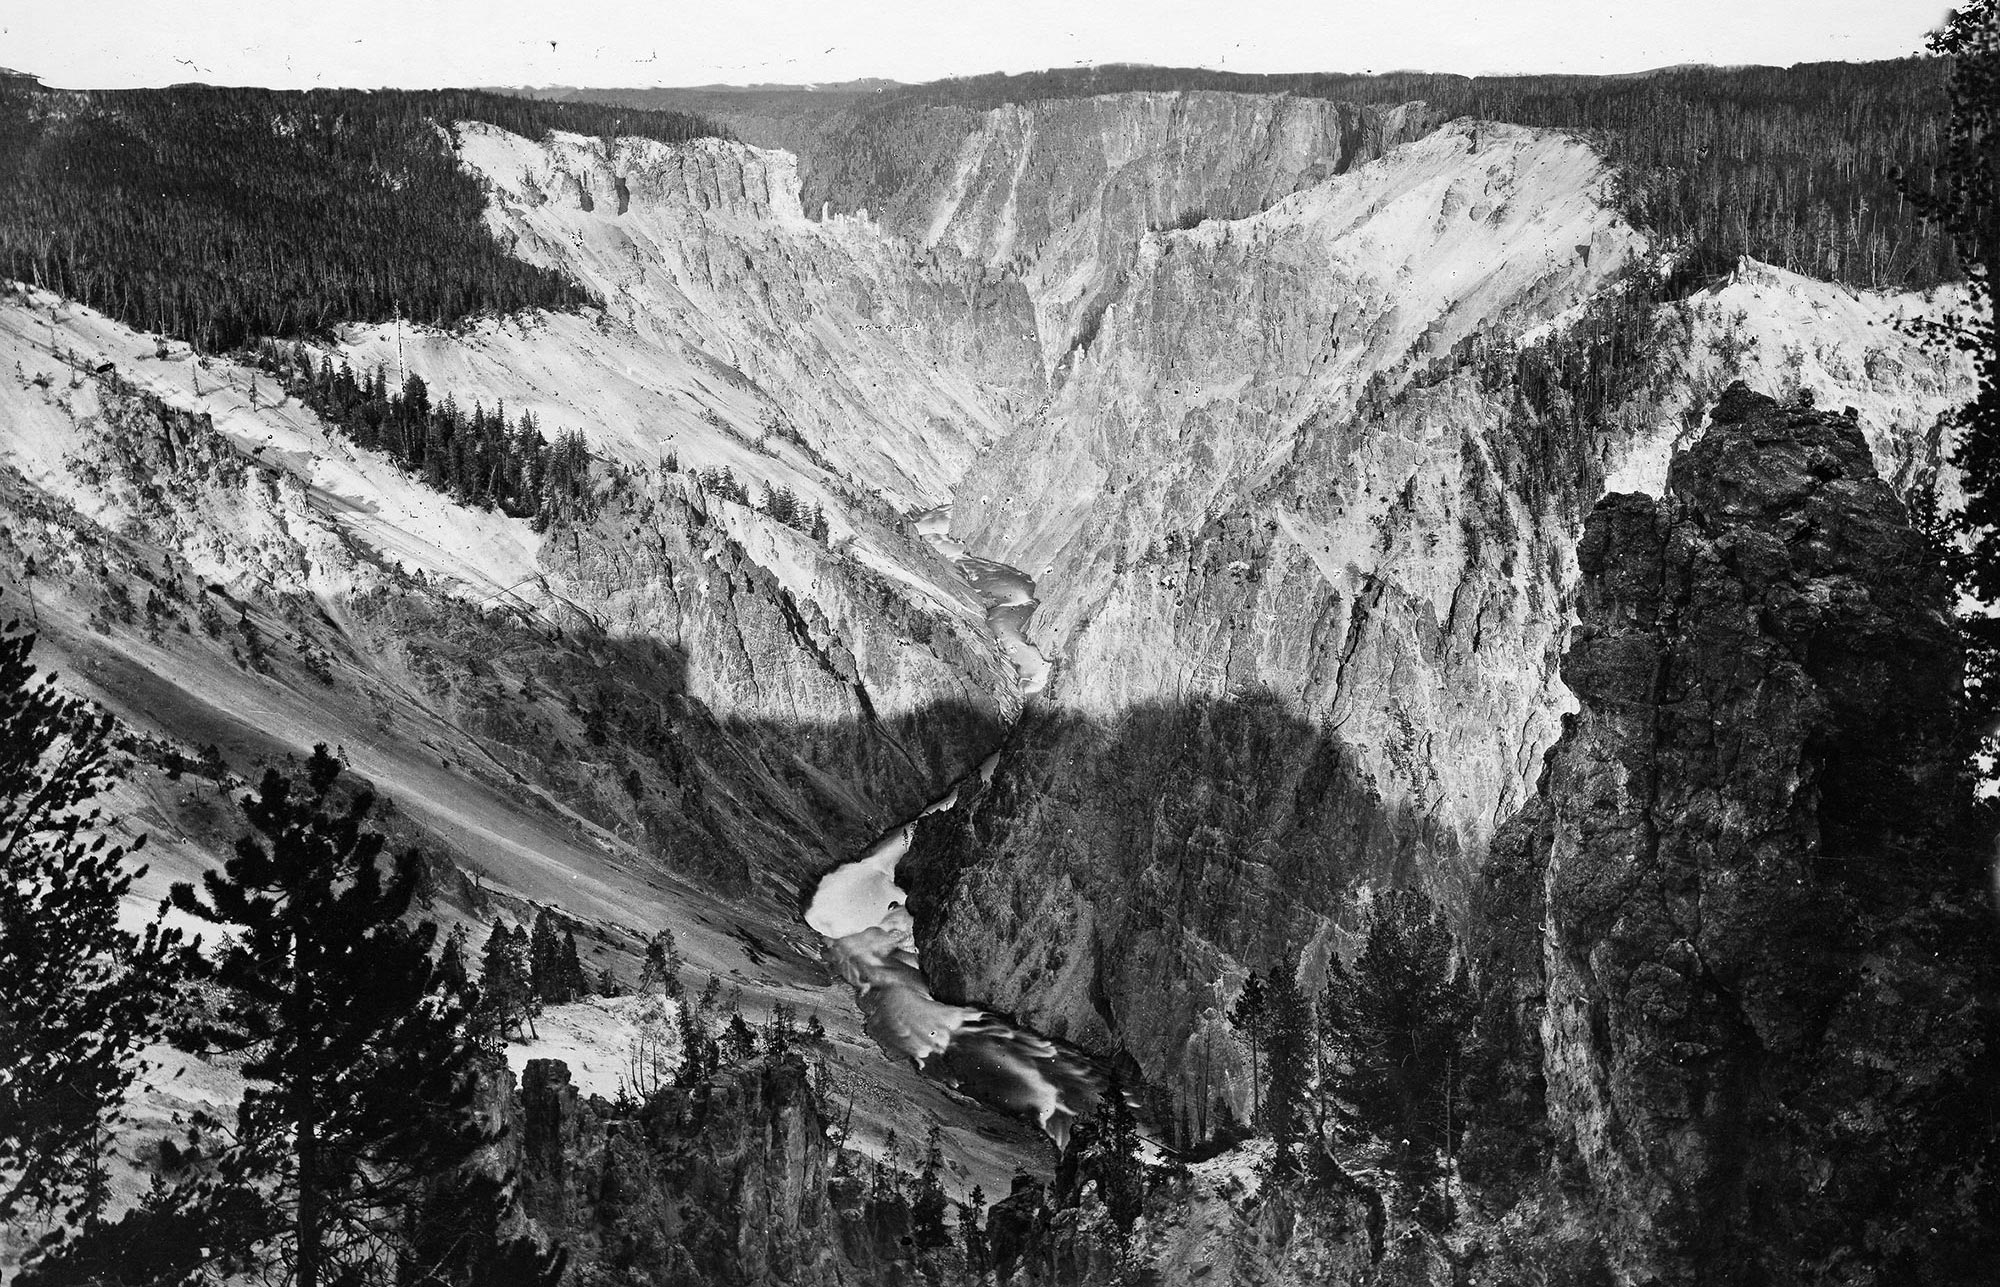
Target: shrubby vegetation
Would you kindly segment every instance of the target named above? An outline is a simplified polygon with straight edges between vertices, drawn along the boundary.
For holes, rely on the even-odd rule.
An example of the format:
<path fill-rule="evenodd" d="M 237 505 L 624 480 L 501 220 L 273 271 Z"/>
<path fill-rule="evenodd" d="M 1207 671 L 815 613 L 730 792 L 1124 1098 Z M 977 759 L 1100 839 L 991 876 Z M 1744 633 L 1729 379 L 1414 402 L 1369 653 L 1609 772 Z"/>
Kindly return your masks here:
<path fill-rule="evenodd" d="M 1811 276 L 1869 287 L 1925 287 L 1958 274 L 1950 239 L 1918 222 L 1915 208 L 1897 181 L 1900 172 L 1926 181 L 1942 150 L 1945 64 L 1939 59 L 1904 59 L 1866 64 L 1811 64 L 1788 68 L 1687 68 L 1629 77 L 1544 76 L 1472 77 L 1424 73 L 1251 75 L 1215 71 L 1119 65 L 957 79 L 884 92 L 851 106 L 804 146 L 806 208 L 883 209 L 977 126 L 979 114 L 998 105 L 1136 91 L 1199 90 L 1286 94 L 1388 106 L 1422 99 L 1441 121 L 1462 116 L 1590 132 L 1624 176 L 1619 200 L 1636 222 L 1688 251 L 1702 273 L 1726 271 L 1742 253 Z"/>
<path fill-rule="evenodd" d="M 474 91 L 284 91 L 186 86 L 157 90 L 66 92 L 0 81 L 0 277 L 15 277 L 84 302 L 135 328 L 173 336 L 210 351 L 231 350 L 258 336 L 307 336 L 340 323 L 405 318 L 438 326 L 526 308 L 570 309 L 590 299 L 573 281 L 508 256 L 483 225 L 484 196 L 477 180 L 459 169 L 444 129 L 459 121 L 481 121 L 536 139 L 551 130 L 679 141 L 722 133 L 717 126 L 690 114 L 535 101 Z"/>

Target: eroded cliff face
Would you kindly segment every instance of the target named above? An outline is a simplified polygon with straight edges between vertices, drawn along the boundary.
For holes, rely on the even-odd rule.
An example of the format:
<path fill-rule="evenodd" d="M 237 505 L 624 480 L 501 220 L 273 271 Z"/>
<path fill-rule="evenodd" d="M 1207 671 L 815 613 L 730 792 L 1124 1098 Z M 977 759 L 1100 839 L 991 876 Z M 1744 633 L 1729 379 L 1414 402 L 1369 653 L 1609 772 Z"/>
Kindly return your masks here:
<path fill-rule="evenodd" d="M 1981 895 L 1981 844 L 1969 825 L 1958 710 L 1961 661 L 1936 563 L 1849 417 L 1780 406 L 1737 385 L 1721 399 L 1706 434 L 1673 461 L 1663 498 L 1614 493 L 1594 509 L 1581 544 L 1580 626 L 1562 669 L 1582 708 L 1548 759 L 1544 796 L 1508 827 L 1481 913 L 1516 950 L 1513 991 L 1530 1060 L 1538 1043 L 1548 1127 L 1588 1180 L 1586 1200 L 1621 1280 L 1718 1283 L 1975 1282 L 1991 1274 L 1990 1176 L 1994 1160 L 1995 929 Z"/>
<path fill-rule="evenodd" d="M 1698 432 L 1720 387 L 1744 374 L 1830 407 L 1853 406 L 1878 463 L 1904 484 L 1936 462 L 1938 417 L 1968 388 L 1964 369 L 1924 353 L 1896 321 L 1936 302 L 1853 293 L 1746 263 L 1734 278 L 1675 301 L 1652 302 L 1653 267 L 1640 237 L 1607 206 L 1602 163 L 1578 139 L 1459 121 L 1244 219 L 1145 235 L 1129 280 L 1041 413 L 981 459 L 959 490 L 952 529 L 974 550 L 1013 561 L 1041 578 L 1032 637 L 1055 662 L 1048 715 L 1023 724 L 1000 781 L 947 859 L 966 895 L 937 893 L 925 951 L 972 995 L 1017 1009 L 1028 1022 L 1133 1049 L 1147 1068 L 1199 1096 L 1221 1005 L 1247 966 L 1302 962 L 1311 978 L 1356 884 L 1415 881 L 1463 908 L 1467 881 L 1496 828 L 1532 795 L 1539 763 L 1574 703 L 1558 672 L 1577 574 L 1575 546 L 1584 514 L 1606 483 L 1659 489 L 1670 452 Z M 1214 711 L 1269 727 L 1253 755 L 1222 762 Z M 1258 910 L 1237 919 L 1207 911 L 1228 899 Z M 1124 744 L 1143 725 L 1152 742 L 1137 762 Z M 1155 979 L 1190 991 L 1157 1004 Z"/>
<path fill-rule="evenodd" d="M 1034 304 L 1043 367 L 1051 375 L 1090 334 L 1127 284 L 1149 231 L 1247 217 L 1424 132 L 1433 123 L 1420 104 L 1387 109 L 1288 96 L 1187 92 L 1123 94 L 1005 106 L 986 112 L 956 152 L 898 194 L 881 213 L 884 224 L 931 247 L 949 247 L 975 262 L 1016 274 Z"/>
<path fill-rule="evenodd" d="M 1602 163 L 1585 147 L 1562 136 L 1459 123 L 1241 220 L 1146 236 L 1134 276 L 1052 404 L 968 476 L 953 516 L 968 541 L 1043 575 L 1034 635 L 1057 659 L 1050 717 L 1024 724 L 995 794 L 967 832 L 963 901 L 942 898 L 927 958 L 961 962 L 967 988 L 1057 1030 L 1131 1049 L 1201 1103 L 1234 1055 L 1219 1018 L 1241 966 L 1323 952 L 1347 891 L 1357 883 L 1414 880 L 1450 893 L 1465 876 L 1467 856 L 1529 792 L 1534 761 L 1555 734 L 1563 700 L 1555 677 L 1574 524 L 1597 478 L 1596 424 L 1516 396 L 1517 353 L 1557 367 L 1536 336 L 1601 293 L 1643 245 L 1601 201 Z M 1047 944 L 1042 961 L 1023 963 L 1015 937 Z"/>
<path fill-rule="evenodd" d="M 545 426 L 582 428 L 596 447 L 628 459 L 655 460 L 668 450 L 697 467 L 730 467 L 753 482 L 768 477 L 844 510 L 875 493 L 905 512 L 942 503 L 975 454 L 1039 401 L 1043 384 L 1029 301 L 1017 280 L 951 253 L 923 251 L 860 217 L 810 222 L 800 212 L 796 165 L 791 155 L 710 140 L 681 145 L 557 134 L 540 143 L 469 122 L 456 128 L 461 162 L 489 187 L 488 225 L 516 255 L 572 276 L 603 298 L 604 311 L 491 321 L 452 333 L 389 327 L 350 328 L 342 348 L 354 358 L 418 371 L 439 388 L 477 390 L 535 414 Z"/>

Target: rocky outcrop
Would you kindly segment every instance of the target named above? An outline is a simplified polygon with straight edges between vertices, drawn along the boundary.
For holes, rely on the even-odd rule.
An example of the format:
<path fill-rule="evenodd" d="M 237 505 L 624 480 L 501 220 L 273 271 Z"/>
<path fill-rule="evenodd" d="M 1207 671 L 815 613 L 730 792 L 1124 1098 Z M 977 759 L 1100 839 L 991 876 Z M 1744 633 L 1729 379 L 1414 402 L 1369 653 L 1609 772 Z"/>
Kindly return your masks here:
<path fill-rule="evenodd" d="M 654 1287 L 733 1284 L 786 1284 L 803 1287 L 860 1281 L 891 1284 L 915 1280 L 896 1227 L 835 1201 L 845 1190 L 833 1174 L 834 1147 L 803 1063 L 793 1060 L 724 1070 L 697 1087 L 658 1091 L 641 1106 L 620 1109 L 579 1096 L 562 1061 L 535 1060 L 525 1070 L 507 1148 L 495 1161 L 516 1171 L 520 1208 L 541 1241 L 566 1245 L 571 1263 L 565 1283 L 645 1284 Z"/>
<path fill-rule="evenodd" d="M 1493 1003 L 1514 1008 L 1546 1088 L 1546 1119 L 1561 1154 L 1584 1176 L 1588 1206 L 1620 1281 L 1719 1284 L 1967 1282 L 1990 1278 L 1995 1244 L 1997 961 L 1963 770 L 1960 659 L 1936 559 L 1874 467 L 1858 425 L 1846 416 L 1780 406 L 1738 384 L 1721 399 L 1707 433 L 1672 463 L 1664 498 L 1612 494 L 1593 511 L 1580 546 L 1582 619 L 1562 672 L 1582 707 L 1548 759 L 1542 799 L 1503 833 L 1483 910 L 1507 970 Z"/>
<path fill-rule="evenodd" d="M 956 807 L 923 819 L 903 869 L 926 970 L 942 996 L 967 997 L 1019 1016 L 1039 1031 L 1099 1050 L 1128 1049 L 1151 1077 L 1198 1115 L 1224 1087 L 1242 1094 L 1238 1112 L 1249 1113 L 1248 1064 L 1221 1015 L 1242 977 L 1235 963 L 1293 957 L 1322 935 L 1352 885 L 1416 879 L 1426 857 L 1449 849 L 1450 841 L 1407 813 L 1386 807 L 1340 742 L 1294 716 L 1271 694 L 1253 694 L 1237 700 L 1141 705 L 1104 720 L 1033 709 L 1016 728 L 988 787 L 962 789 Z"/>

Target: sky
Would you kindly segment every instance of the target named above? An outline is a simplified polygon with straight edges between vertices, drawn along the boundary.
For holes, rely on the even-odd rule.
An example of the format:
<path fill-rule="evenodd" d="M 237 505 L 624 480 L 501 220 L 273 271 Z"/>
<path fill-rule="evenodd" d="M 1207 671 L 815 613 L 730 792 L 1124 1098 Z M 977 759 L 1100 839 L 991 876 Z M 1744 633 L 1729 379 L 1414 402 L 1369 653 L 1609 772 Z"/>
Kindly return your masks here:
<path fill-rule="evenodd" d="M 0 6 L 0 64 L 66 88 L 118 88 L 192 81 L 277 87 L 490 85 L 679 86 L 719 83 L 824 83 L 866 77 L 919 81 L 949 76 L 1114 62 L 1206 67 L 1249 72 L 1429 70 L 1468 73 L 1539 72 L 1620 73 L 1690 62 L 1725 64 L 1878 59 L 1914 53 L 1948 7 L 1936 0 L 1166 0 L 510 0 L 8 0 Z"/>

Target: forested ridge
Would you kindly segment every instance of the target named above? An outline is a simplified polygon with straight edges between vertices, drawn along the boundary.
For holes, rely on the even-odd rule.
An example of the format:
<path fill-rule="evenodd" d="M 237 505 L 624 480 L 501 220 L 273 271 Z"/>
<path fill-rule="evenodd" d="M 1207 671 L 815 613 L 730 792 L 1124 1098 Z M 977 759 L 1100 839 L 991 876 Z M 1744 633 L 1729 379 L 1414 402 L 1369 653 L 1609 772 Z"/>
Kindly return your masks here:
<path fill-rule="evenodd" d="M 193 86 L 127 91 L 52 91 L 24 80 L 0 83 L 0 273 L 76 298 L 130 325 L 222 352 L 256 337 L 310 335 L 338 323 L 404 318 L 439 325 L 532 307 L 567 309 L 587 303 L 590 295 L 565 277 L 510 257 L 483 226 L 485 197 L 477 180 L 459 169 L 445 130 L 455 122 L 475 119 L 534 139 L 552 130 L 679 142 L 723 132 L 696 115 L 528 100 L 478 91 L 281 91 Z"/>
<path fill-rule="evenodd" d="M 1624 175 L 1619 201 L 1636 223 L 1688 251 L 1703 271 L 1724 271 L 1742 254 L 1809 275 L 1870 288 L 1923 288 L 1958 276 L 1948 239 L 1922 223 L 1896 180 L 1900 172 L 1925 189 L 1941 146 L 1947 61 L 1936 57 L 1881 62 L 1803 64 L 1795 67 L 1689 68 L 1625 77 L 1552 76 L 1472 77 L 1428 73 L 1263 75 L 1122 65 L 958 79 L 882 92 L 833 117 L 807 147 L 802 167 L 807 208 L 882 209 L 977 126 L 979 114 L 1001 105 L 1129 92 L 1206 90 L 1300 96 L 1375 105 L 1423 101 L 1444 121 L 1462 116 L 1588 132 Z"/>

